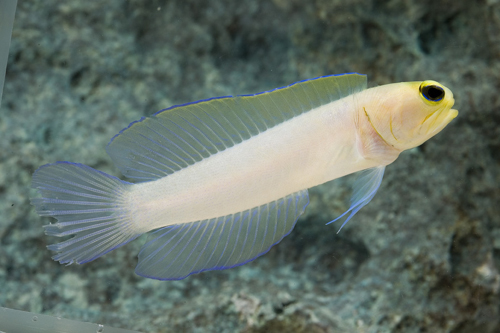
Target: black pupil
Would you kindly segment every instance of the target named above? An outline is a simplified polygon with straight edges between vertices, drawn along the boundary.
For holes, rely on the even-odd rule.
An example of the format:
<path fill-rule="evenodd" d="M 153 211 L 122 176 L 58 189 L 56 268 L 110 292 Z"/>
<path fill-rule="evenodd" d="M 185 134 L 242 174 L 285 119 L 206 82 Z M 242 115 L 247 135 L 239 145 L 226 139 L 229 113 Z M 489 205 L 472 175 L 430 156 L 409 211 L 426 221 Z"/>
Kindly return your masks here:
<path fill-rule="evenodd" d="M 430 85 L 423 88 L 423 93 L 426 98 L 432 101 L 436 101 L 441 100 L 444 96 L 444 91 L 443 89 L 439 87 L 434 85 Z"/>

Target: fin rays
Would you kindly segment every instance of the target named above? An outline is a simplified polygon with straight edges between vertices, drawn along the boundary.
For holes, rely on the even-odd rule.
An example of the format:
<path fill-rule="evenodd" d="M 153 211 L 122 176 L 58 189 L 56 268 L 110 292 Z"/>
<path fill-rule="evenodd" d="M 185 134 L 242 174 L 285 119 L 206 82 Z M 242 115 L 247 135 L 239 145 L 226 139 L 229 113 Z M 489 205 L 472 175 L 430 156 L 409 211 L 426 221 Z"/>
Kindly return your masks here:
<path fill-rule="evenodd" d="M 215 98 L 173 107 L 163 110 L 148 118 L 144 118 L 131 124 L 111 140 L 107 147 L 107 152 L 125 176 L 142 181 L 152 180 L 164 177 L 210 156 L 242 142 L 287 120 L 320 106 L 366 88 L 366 76 L 353 73 L 336 76 L 327 76 L 299 82 L 288 86 L 257 94 Z"/>
<path fill-rule="evenodd" d="M 176 280 L 201 271 L 224 269 L 242 265 L 265 253 L 292 230 L 298 217 L 302 214 L 308 203 L 308 197 L 307 190 L 303 190 L 273 202 L 231 215 L 200 221 L 188 223 L 182 226 L 168 226 L 154 232 L 139 254 L 139 262 L 135 272 L 142 276 L 163 280 Z"/>
<path fill-rule="evenodd" d="M 348 213 L 350 213 L 337 232 L 338 233 L 343 227 L 359 210 L 365 206 L 372 200 L 381 184 L 386 166 L 381 166 L 362 171 L 360 173 L 354 184 L 353 193 L 350 202 L 350 206 L 348 210 L 335 219 L 327 223 L 327 225 L 336 221 L 342 218 Z"/>
<path fill-rule="evenodd" d="M 38 190 L 41 197 L 32 199 L 31 202 L 40 216 L 51 216 L 57 219 L 57 223 L 43 226 L 47 235 L 60 237 L 74 235 L 74 237 L 59 243 L 47 246 L 50 250 L 58 252 L 52 259 L 68 264 L 75 262 L 84 263 L 92 260 L 134 239 L 139 235 L 135 233 L 123 202 L 123 196 L 130 184 L 81 164 L 62 162 L 42 166 L 34 173 L 32 186 Z"/>

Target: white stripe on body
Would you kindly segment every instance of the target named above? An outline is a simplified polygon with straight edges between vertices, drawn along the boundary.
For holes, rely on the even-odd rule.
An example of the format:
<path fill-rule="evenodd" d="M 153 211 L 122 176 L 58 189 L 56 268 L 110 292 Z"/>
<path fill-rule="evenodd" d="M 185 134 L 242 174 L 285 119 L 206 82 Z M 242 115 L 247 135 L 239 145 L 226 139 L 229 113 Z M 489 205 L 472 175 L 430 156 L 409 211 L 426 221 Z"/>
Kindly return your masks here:
<path fill-rule="evenodd" d="M 282 123 L 234 146 L 187 167 L 168 176 L 154 181 L 137 184 L 131 187 L 130 202 L 135 218 L 137 228 L 142 232 L 173 224 L 178 224 L 217 217 L 235 213 L 276 200 L 296 191 L 312 187 L 357 171 L 378 165 L 377 161 L 363 159 L 357 148 L 354 95 L 317 108 Z"/>

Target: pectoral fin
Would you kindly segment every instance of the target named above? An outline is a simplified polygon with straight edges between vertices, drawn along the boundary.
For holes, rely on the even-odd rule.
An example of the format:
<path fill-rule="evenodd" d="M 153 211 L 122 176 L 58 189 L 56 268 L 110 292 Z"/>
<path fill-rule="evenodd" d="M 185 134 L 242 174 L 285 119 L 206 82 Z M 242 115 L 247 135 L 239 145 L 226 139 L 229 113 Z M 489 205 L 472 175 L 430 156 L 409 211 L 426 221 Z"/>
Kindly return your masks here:
<path fill-rule="evenodd" d="M 332 223 L 340 219 L 349 213 L 349 215 L 339 229 L 337 233 L 341 230 L 346 223 L 363 207 L 369 203 L 375 195 L 382 181 L 385 169 L 385 166 L 381 166 L 362 171 L 359 174 L 354 184 L 353 193 L 350 202 L 350 206 L 348 210 L 332 221 L 327 223 L 328 224 Z"/>

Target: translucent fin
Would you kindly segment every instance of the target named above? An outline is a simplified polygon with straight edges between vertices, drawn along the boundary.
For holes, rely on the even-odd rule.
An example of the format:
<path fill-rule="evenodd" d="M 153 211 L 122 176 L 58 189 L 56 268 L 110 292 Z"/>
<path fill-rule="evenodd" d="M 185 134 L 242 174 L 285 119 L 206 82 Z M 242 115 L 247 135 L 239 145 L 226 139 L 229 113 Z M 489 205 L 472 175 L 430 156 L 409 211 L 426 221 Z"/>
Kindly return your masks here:
<path fill-rule="evenodd" d="M 172 107 L 161 111 L 152 116 L 132 123 L 113 138 L 107 147 L 107 152 L 125 176 L 143 181 L 158 179 L 197 162 L 213 154 L 235 145 L 276 125 L 310 110 L 360 91 L 366 89 L 366 76 L 354 73 L 335 76 L 327 76 L 295 83 L 288 86 L 252 95 L 220 97 Z"/>
<path fill-rule="evenodd" d="M 337 233 L 341 230 L 346 223 L 363 207 L 369 203 L 375 195 L 382 181 L 385 169 L 385 167 L 381 166 L 362 171 L 359 174 L 355 182 L 352 196 L 350 202 L 350 206 L 348 210 L 334 220 L 327 223 L 327 225 L 340 219 L 348 213 L 350 213 L 339 229 Z"/>
<path fill-rule="evenodd" d="M 32 198 L 31 202 L 35 207 L 38 214 L 42 216 L 51 216 L 57 219 L 58 223 L 44 226 L 47 235 L 60 237 L 74 235 L 72 239 L 48 246 L 49 249 L 59 253 L 52 258 L 61 263 L 70 264 L 74 262 L 81 264 L 93 260 L 118 247 L 123 245 L 139 236 L 133 231 L 133 227 L 126 212 L 127 208 L 123 199 L 124 194 L 130 184 L 119 179 L 84 165 L 65 162 L 60 162 L 53 164 L 47 164 L 36 170 L 33 176 L 32 185 L 41 194 L 41 198 Z"/>
<path fill-rule="evenodd" d="M 208 270 L 220 270 L 242 265 L 264 254 L 291 232 L 298 218 L 303 212 L 309 201 L 307 190 L 302 190 L 273 202 L 248 210 L 227 216 L 161 228 L 150 235 L 147 242 L 139 254 L 139 263 L 135 270 L 136 274 L 146 277 L 163 280 L 173 280 L 182 279 L 192 274 Z"/>

